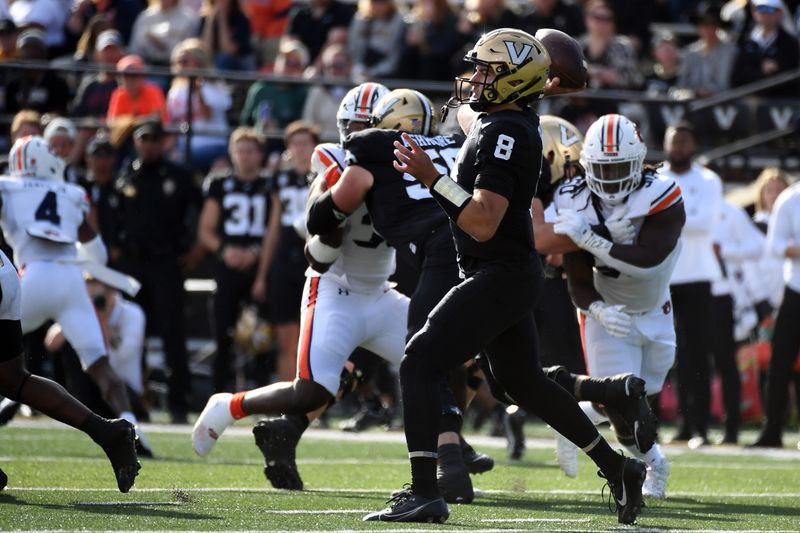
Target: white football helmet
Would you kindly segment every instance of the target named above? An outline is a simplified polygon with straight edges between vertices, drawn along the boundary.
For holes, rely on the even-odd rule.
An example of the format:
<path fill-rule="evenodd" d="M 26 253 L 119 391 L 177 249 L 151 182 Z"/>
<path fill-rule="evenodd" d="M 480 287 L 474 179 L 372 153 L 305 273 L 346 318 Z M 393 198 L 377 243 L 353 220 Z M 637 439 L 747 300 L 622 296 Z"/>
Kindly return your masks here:
<path fill-rule="evenodd" d="M 383 96 L 389 92 L 388 88 L 381 84 L 372 82 L 368 82 L 359 85 L 350 90 L 344 97 L 341 102 L 337 111 L 337 123 L 340 135 L 340 142 L 343 143 L 347 135 L 351 133 L 349 127 L 351 122 L 358 122 L 369 123 L 372 112 L 374 106 Z"/>
<path fill-rule="evenodd" d="M 9 169 L 11 176 L 63 182 L 64 178 L 65 165 L 62 159 L 52 152 L 47 141 L 42 136 L 26 136 L 16 140 L 9 153 Z"/>
<path fill-rule="evenodd" d="M 647 150 L 636 125 L 627 117 L 616 114 L 609 114 L 601 117 L 591 125 L 586 134 L 580 160 L 585 172 L 586 183 L 589 189 L 608 204 L 615 205 L 620 203 L 639 186 L 642 178 L 643 165 Z"/>

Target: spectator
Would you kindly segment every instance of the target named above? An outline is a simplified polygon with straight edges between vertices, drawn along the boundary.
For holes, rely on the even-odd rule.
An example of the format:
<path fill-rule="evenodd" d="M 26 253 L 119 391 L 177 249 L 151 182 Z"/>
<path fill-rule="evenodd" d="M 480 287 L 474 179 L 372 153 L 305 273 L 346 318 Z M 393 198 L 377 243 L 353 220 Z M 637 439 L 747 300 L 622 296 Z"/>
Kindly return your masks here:
<path fill-rule="evenodd" d="M 508 27 L 519 27 L 522 21 L 519 15 L 507 6 L 505 0 L 466 0 L 457 27 L 466 49 L 470 49 L 482 35 L 499 28 Z M 463 54 L 457 56 L 459 69 L 461 67 Z"/>
<path fill-rule="evenodd" d="M 348 90 L 350 83 L 351 62 L 346 48 L 341 45 L 334 45 L 327 48 L 323 54 L 322 61 L 322 75 L 326 78 L 339 81 L 341 85 L 328 86 L 316 85 L 312 86 L 306 99 L 302 115 L 303 120 L 316 124 L 320 129 L 320 136 L 325 140 L 337 140 L 339 136 L 336 115 L 340 102 Z"/>
<path fill-rule="evenodd" d="M 290 20 L 287 35 L 302 42 L 307 48 L 309 56 L 309 62 L 314 63 L 328 40 L 331 29 L 348 29 L 355 12 L 354 8 L 351 4 L 334 0 L 311 0 L 307 3 L 299 4 L 295 7 L 290 15 Z"/>
<path fill-rule="evenodd" d="M 110 30 L 116 31 L 111 21 L 102 15 L 95 15 L 88 23 L 84 31 L 78 40 L 75 51 L 72 57 L 74 62 L 85 63 L 91 63 L 96 49 L 97 41 L 101 33 Z M 122 39 L 120 34 L 119 41 L 119 46 L 122 47 Z"/>
<path fill-rule="evenodd" d="M 753 218 L 756 225 L 765 235 L 771 223 L 775 203 L 779 195 L 789 186 L 789 182 L 782 171 L 775 167 L 767 167 L 760 174 L 755 183 L 756 193 L 756 211 Z M 783 273 L 783 258 L 777 258 L 766 252 L 760 263 L 762 281 L 766 286 L 766 291 L 771 306 L 776 309 L 779 307 L 784 292 Z"/>
<path fill-rule="evenodd" d="M 119 246 L 120 230 L 120 223 L 119 210 L 121 200 L 115 186 L 117 155 L 116 151 L 104 133 L 99 133 L 89 141 L 86 151 L 87 175 L 87 182 L 86 186 L 93 208 L 89 215 L 94 217 L 94 225 L 98 230 L 108 250 L 108 265 L 116 268 L 121 254 Z"/>
<path fill-rule="evenodd" d="M 131 39 L 129 48 L 131 53 L 139 55 L 147 64 L 165 66 L 169 65 L 172 51 L 180 42 L 191 37 L 195 34 L 199 20 L 197 13 L 181 5 L 179 0 L 154 0 L 146 10 L 139 14 L 133 26 Z"/>
<path fill-rule="evenodd" d="M 529 0 L 529 4 L 523 14 L 526 26 L 526 31 L 533 35 L 539 28 L 554 28 L 573 36 L 582 35 L 586 30 L 580 4 L 569 0 Z"/>
<path fill-rule="evenodd" d="M 730 87 L 731 72 L 736 54 L 736 47 L 725 36 L 721 29 L 721 22 L 718 8 L 710 6 L 701 11 L 697 27 L 699 39 L 686 48 L 681 65 L 677 87 L 689 90 L 699 97 L 706 97 L 712 94 L 726 90 Z"/>
<path fill-rule="evenodd" d="M 314 148 L 319 141 L 318 129 L 313 124 L 297 121 L 287 126 L 284 138 L 287 149 L 285 163 L 272 180 L 282 207 L 280 217 L 280 237 L 277 251 L 268 273 L 268 298 L 269 320 L 273 324 L 278 345 L 278 354 L 276 369 L 278 381 L 292 381 L 295 377 L 297 345 L 299 334 L 300 308 L 298 304 L 302 295 L 307 264 L 304 254 L 304 236 L 300 236 L 296 230 L 299 221 L 303 226 L 308 189 L 307 176 L 310 169 L 311 158 Z M 253 285 L 254 294 L 263 293 L 263 287 L 257 286 L 267 280 L 263 276 Z M 266 272 L 264 265 L 260 265 L 259 272 Z"/>
<path fill-rule="evenodd" d="M 130 43 L 133 25 L 140 13 L 144 10 L 145 4 L 142 0 L 77 0 L 73 3 L 72 12 L 68 17 L 66 28 L 69 35 L 75 39 L 83 33 L 88 23 L 98 14 L 112 22 L 114 28 L 118 30 L 122 36 L 125 43 Z"/>
<path fill-rule="evenodd" d="M 231 98 L 227 87 L 223 82 L 204 79 L 183 77 L 181 73 L 187 70 L 206 69 L 211 68 L 208 50 L 200 39 L 192 38 L 180 43 L 174 50 L 172 56 L 172 72 L 174 76 L 167 98 L 167 107 L 171 124 L 178 126 L 187 122 L 189 87 L 193 83 L 192 100 L 192 116 L 191 157 L 185 163 L 193 169 L 207 171 L 217 157 L 224 157 L 227 152 L 227 143 L 228 125 L 226 113 L 231 106 Z M 187 136 L 179 135 L 176 149 L 178 158 L 183 158 L 186 154 Z"/>
<path fill-rule="evenodd" d="M 4 108 L 6 113 L 15 113 L 23 109 L 32 109 L 42 113 L 66 114 L 69 97 L 69 89 L 67 83 L 57 74 L 52 71 L 32 70 L 27 69 L 14 76 L 6 86 Z M 19 54 L 18 58 L 23 61 L 27 60 L 40 61 L 45 60 L 47 56 L 44 33 L 39 30 L 29 29 L 20 33 L 17 39 L 16 46 Z"/>
<path fill-rule="evenodd" d="M 800 47 L 797 39 L 780 26 L 783 12 L 783 3 L 779 0 L 753 0 L 751 4 L 755 25 L 740 43 L 731 81 L 734 86 L 739 86 L 797 68 L 800 64 Z M 797 95 L 798 87 L 796 81 L 768 89 L 760 93 L 766 96 L 793 97 Z"/>
<path fill-rule="evenodd" d="M 59 2 L 55 0 L 16 0 L 9 6 L 9 13 L 17 27 L 39 27 L 43 32 L 45 45 L 49 51 L 49 57 L 55 57 L 61 52 L 65 43 L 64 27 L 66 20 L 66 13 Z"/>
<path fill-rule="evenodd" d="M 200 21 L 199 35 L 205 45 L 211 52 L 214 65 L 218 68 L 224 70 L 255 70 L 255 60 L 252 49 L 250 23 L 240 7 L 239 0 L 206 0 Z"/>
<path fill-rule="evenodd" d="M 671 33 L 661 33 L 654 36 L 651 51 L 654 61 L 651 73 L 645 78 L 645 90 L 648 95 L 657 96 L 665 96 L 669 94 L 677 82 L 681 59 L 675 36 Z"/>
<path fill-rule="evenodd" d="M 271 65 L 277 55 L 281 37 L 285 34 L 288 27 L 290 11 L 292 7 L 292 0 L 242 0 L 242 8 L 250 22 L 251 32 L 257 66 Z"/>
<path fill-rule="evenodd" d="M 308 90 L 304 84 L 286 84 L 263 81 L 255 82 L 249 89 L 240 116 L 240 125 L 254 126 L 259 133 L 270 132 L 278 128 L 283 128 L 291 122 L 301 117 Z M 274 74 L 300 80 L 304 70 L 308 63 L 308 53 L 304 45 L 298 41 L 291 39 L 286 39 L 281 45 L 280 51 L 275 63 Z"/>
<path fill-rule="evenodd" d="M 588 33 L 579 39 L 588 65 L 589 79 L 589 86 L 596 88 L 635 89 L 640 87 L 642 83 L 642 76 L 638 68 L 636 53 L 629 38 L 615 34 L 615 15 L 609 3 L 603 0 L 590 0 L 585 7 L 585 20 Z"/>
<path fill-rule="evenodd" d="M 41 123 L 41 114 L 35 110 L 27 109 L 23 109 L 15 114 L 11 124 L 10 137 L 11 146 L 19 138 L 30 135 L 43 135 Z"/>
<path fill-rule="evenodd" d="M 751 446 L 756 447 L 782 447 L 782 436 L 788 397 L 788 386 L 800 347 L 800 262 L 800 184 L 794 184 L 782 192 L 775 203 L 773 219 L 767 235 L 767 247 L 770 254 L 784 260 L 784 271 L 785 291 L 776 319 L 771 345 L 771 355 L 768 378 L 765 423 L 758 438 Z"/>
<path fill-rule="evenodd" d="M 17 58 L 18 52 L 17 54 L 16 42 L 18 33 L 18 29 L 13 20 L 9 18 L 4 19 L 0 19 L 0 61 L 4 61 Z"/>
<path fill-rule="evenodd" d="M 186 347 L 184 304 L 184 273 L 194 269 L 202 256 L 202 251 L 193 245 L 194 221 L 201 202 L 200 192 L 195 186 L 190 175 L 184 168 L 166 160 L 164 156 L 164 134 L 161 122 L 157 118 L 138 121 L 133 135 L 137 158 L 123 172 L 116 184 L 120 201 L 120 268 L 141 282 L 142 286 L 136 300 L 145 311 L 148 323 L 162 339 L 166 363 L 168 390 L 168 405 L 173 423 L 186 423 L 191 382 Z"/>
<path fill-rule="evenodd" d="M 106 119 L 110 122 L 119 117 L 146 117 L 158 114 L 164 124 L 168 122 L 168 115 L 164 95 L 160 87 L 144 80 L 144 61 L 137 55 L 127 55 L 118 61 L 117 70 L 120 75 L 120 86 L 112 92 Z"/>
<path fill-rule="evenodd" d="M 710 382 L 708 357 L 711 347 L 712 315 L 711 284 L 722 276 L 713 248 L 712 236 L 719 219 L 722 207 L 722 183 L 719 177 L 710 170 L 692 162 L 696 150 L 696 142 L 693 130 L 688 123 L 679 123 L 668 128 L 663 142 L 667 161 L 659 171 L 676 181 L 681 190 L 685 206 L 686 218 L 681 237 L 683 245 L 671 279 L 672 304 L 676 318 L 677 342 L 676 356 L 678 375 L 678 395 L 680 419 L 677 433 L 673 440 L 688 441 L 696 434 L 699 439 L 698 444 L 708 444 L 707 432 L 710 413 Z"/>
<path fill-rule="evenodd" d="M 118 85 L 116 76 L 109 72 L 105 71 L 96 73 L 88 73 L 84 75 L 78 88 L 72 104 L 72 116 L 77 117 L 86 117 L 105 118 L 107 114 L 112 95 Z M 95 65 L 109 67 L 115 65 L 122 57 L 122 38 L 117 30 L 105 30 L 96 38 L 93 57 Z"/>
<path fill-rule="evenodd" d="M 355 16 L 350 25 L 348 46 L 353 62 L 353 74 L 356 79 L 363 81 L 379 78 L 391 78 L 397 75 L 404 50 L 404 40 L 406 23 L 394 0 L 361 0 Z"/>
<path fill-rule="evenodd" d="M 219 259 L 215 273 L 216 287 L 214 298 L 214 325 L 217 348 L 213 377 L 215 393 L 230 390 L 232 371 L 232 336 L 241 308 L 249 301 L 261 252 L 261 245 L 266 230 L 268 237 L 270 263 L 278 240 L 281 207 L 280 200 L 270 189 L 267 179 L 262 174 L 264 141 L 252 128 L 240 127 L 230 136 L 230 152 L 234 170 L 210 175 L 203 186 L 205 199 L 198 229 L 198 242 Z"/>
<path fill-rule="evenodd" d="M 65 162 L 64 179 L 66 182 L 82 186 L 84 182 L 83 176 L 78 171 L 73 162 L 80 158 L 76 151 L 77 130 L 73 122 L 66 118 L 58 117 L 51 120 L 44 129 L 44 137 L 52 151 Z"/>
<path fill-rule="evenodd" d="M 451 81 L 455 74 L 449 67 L 461 45 L 461 38 L 456 29 L 458 18 L 447 0 L 416 0 L 406 36 L 406 46 L 407 52 L 404 76 L 426 80 L 434 80 Z"/>

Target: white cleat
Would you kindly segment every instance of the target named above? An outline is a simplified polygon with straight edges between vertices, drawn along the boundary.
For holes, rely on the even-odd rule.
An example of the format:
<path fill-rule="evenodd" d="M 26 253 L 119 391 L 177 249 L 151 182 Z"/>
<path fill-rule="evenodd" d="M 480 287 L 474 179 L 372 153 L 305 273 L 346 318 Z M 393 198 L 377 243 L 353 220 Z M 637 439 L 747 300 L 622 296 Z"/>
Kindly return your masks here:
<path fill-rule="evenodd" d="M 574 478 L 578 476 L 578 448 L 569 440 L 558 432 L 554 430 L 556 442 L 556 459 L 561 469 L 567 477 Z"/>
<path fill-rule="evenodd" d="M 205 456 L 211 451 L 217 440 L 229 426 L 234 423 L 234 419 L 230 412 L 230 405 L 233 395 L 229 393 L 217 393 L 210 397 L 204 409 L 198 418 L 194 426 L 192 436 L 192 446 L 195 452 L 200 456 Z"/>
<path fill-rule="evenodd" d="M 671 467 L 666 458 L 661 458 L 652 463 L 647 465 L 647 473 L 645 481 L 642 488 L 642 494 L 651 498 L 662 499 L 666 498 L 666 486 Z"/>

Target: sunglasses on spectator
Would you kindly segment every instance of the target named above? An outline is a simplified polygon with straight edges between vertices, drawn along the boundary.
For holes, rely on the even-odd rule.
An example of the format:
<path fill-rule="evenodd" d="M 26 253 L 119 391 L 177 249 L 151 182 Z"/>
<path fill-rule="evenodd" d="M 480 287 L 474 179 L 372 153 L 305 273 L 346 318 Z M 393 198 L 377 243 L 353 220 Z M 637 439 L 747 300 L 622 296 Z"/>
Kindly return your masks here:
<path fill-rule="evenodd" d="M 755 7 L 755 11 L 759 13 L 763 13 L 770 14 L 776 13 L 778 10 L 778 8 L 771 6 L 761 5 Z"/>
<path fill-rule="evenodd" d="M 614 18 L 612 14 L 606 13 L 595 12 L 588 14 L 590 18 L 598 21 L 607 22 L 613 22 Z"/>

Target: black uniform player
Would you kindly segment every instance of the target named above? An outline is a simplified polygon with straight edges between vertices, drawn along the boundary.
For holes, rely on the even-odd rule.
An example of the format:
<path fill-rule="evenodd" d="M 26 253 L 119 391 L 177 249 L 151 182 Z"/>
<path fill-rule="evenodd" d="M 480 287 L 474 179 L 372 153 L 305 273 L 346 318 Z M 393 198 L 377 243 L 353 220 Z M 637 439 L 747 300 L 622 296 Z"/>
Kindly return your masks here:
<path fill-rule="evenodd" d="M 205 199 L 197 237 L 207 250 L 217 255 L 219 259 L 215 277 L 214 316 L 217 350 L 214 366 L 213 379 L 215 392 L 230 390 L 231 362 L 232 332 L 242 305 L 250 298 L 265 229 L 271 220 L 274 227 L 270 231 L 277 231 L 278 216 L 271 216 L 273 201 L 277 205 L 277 196 L 273 196 L 266 177 L 261 175 L 263 158 L 263 142 L 252 128 L 239 128 L 231 135 L 229 151 L 234 165 L 234 171 L 210 175 L 203 186 Z"/>
<path fill-rule="evenodd" d="M 287 126 L 285 140 L 291 163 L 290 167 L 279 171 L 274 178 L 274 185 L 281 203 L 280 236 L 278 248 L 269 276 L 268 290 L 269 318 L 275 327 L 279 350 L 276 368 L 278 381 L 292 381 L 295 376 L 300 317 L 300 302 L 305 281 L 306 260 L 303 252 L 305 244 L 304 238 L 298 233 L 298 229 L 303 230 L 302 223 L 305 217 L 305 210 L 308 193 L 307 177 L 314 148 L 320 142 L 316 126 L 298 121 Z"/>
<path fill-rule="evenodd" d="M 426 185 L 451 220 L 460 266 L 466 279 L 450 291 L 431 313 L 424 327 L 409 342 L 401 369 L 406 435 L 412 469 L 412 486 L 396 495 L 388 509 L 367 515 L 366 520 L 407 521 L 444 521 L 449 513 L 436 485 L 436 432 L 440 409 L 437 384 L 443 373 L 482 350 L 490 364 L 492 373 L 513 402 L 536 414 L 591 455 L 612 488 L 620 522 L 633 523 L 642 505 L 641 488 L 646 472 L 644 463 L 615 454 L 566 390 L 547 379 L 538 362 L 538 338 L 532 311 L 541 281 L 541 267 L 534 246 L 530 212 L 531 203 L 542 160 L 542 146 L 538 131 L 538 117 L 526 108 L 542 95 L 551 61 L 541 42 L 522 31 L 502 28 L 483 36 L 465 58 L 476 66 L 471 78 L 458 80 L 472 85 L 468 99 L 455 98 L 455 105 L 466 101 L 483 114 L 477 115 L 465 108 L 459 112 L 459 121 L 469 136 L 457 160 L 453 179 L 436 169 L 427 155 L 408 134 L 395 144 L 396 170 L 409 173 Z"/>

